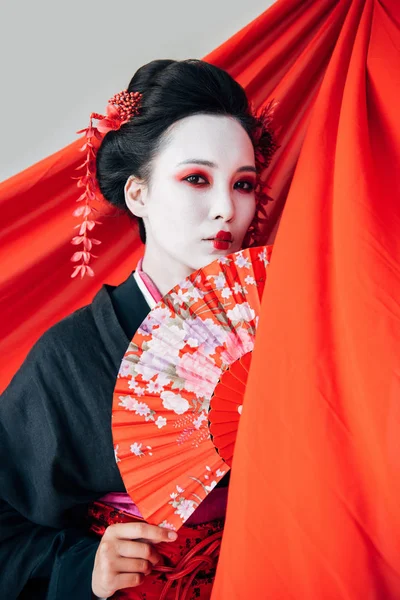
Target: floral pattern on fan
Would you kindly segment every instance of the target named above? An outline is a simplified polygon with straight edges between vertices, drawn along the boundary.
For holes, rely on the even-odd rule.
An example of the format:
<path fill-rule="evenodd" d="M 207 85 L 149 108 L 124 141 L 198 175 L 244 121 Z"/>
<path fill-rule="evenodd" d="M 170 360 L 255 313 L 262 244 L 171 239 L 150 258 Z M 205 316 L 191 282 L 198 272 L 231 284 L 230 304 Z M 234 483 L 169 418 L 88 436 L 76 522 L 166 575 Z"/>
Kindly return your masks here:
<path fill-rule="evenodd" d="M 216 450 L 210 435 L 208 417 L 211 397 L 223 374 L 239 359 L 253 350 L 266 274 L 272 246 L 247 249 L 215 261 L 206 267 L 197 271 L 170 292 L 148 315 L 136 333 L 121 363 L 114 393 L 112 426 L 116 459 L 127 490 L 147 521 L 178 529 L 230 468 Z"/>

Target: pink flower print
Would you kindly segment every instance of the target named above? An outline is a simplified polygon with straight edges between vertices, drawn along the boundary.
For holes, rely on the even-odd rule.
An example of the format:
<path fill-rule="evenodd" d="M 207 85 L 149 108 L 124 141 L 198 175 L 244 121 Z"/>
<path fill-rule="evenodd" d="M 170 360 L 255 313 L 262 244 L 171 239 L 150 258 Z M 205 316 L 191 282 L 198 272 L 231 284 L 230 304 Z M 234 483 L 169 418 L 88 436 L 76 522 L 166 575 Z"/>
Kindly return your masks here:
<path fill-rule="evenodd" d="M 142 324 L 139 329 L 139 333 L 143 335 L 152 335 L 154 328 L 156 330 L 165 325 L 171 320 L 172 314 L 170 310 L 166 307 L 158 307 L 156 306 L 146 318 Z"/>
<path fill-rule="evenodd" d="M 154 324 L 162 324 L 166 323 L 170 319 L 172 315 L 170 310 L 166 307 L 155 307 L 152 311 L 151 315 L 151 319 Z"/>
<path fill-rule="evenodd" d="M 216 482 L 215 480 L 211 482 L 210 485 L 205 485 L 205 488 L 208 493 L 212 491 L 217 484 L 217 480 Z"/>
<path fill-rule="evenodd" d="M 253 276 L 248 275 L 245 279 L 245 283 L 248 285 L 256 285 L 256 282 Z"/>
<path fill-rule="evenodd" d="M 159 416 L 155 422 L 155 425 L 160 429 L 163 427 L 167 424 L 167 419 L 164 417 Z"/>
<path fill-rule="evenodd" d="M 213 283 L 216 289 L 219 290 L 223 289 L 227 282 L 226 279 L 225 274 L 221 273 L 217 275 L 211 275 L 206 278 L 209 279 L 214 279 Z"/>
<path fill-rule="evenodd" d="M 204 292 L 198 288 L 192 286 L 189 291 L 189 295 L 191 299 L 195 301 L 204 298 Z"/>
<path fill-rule="evenodd" d="M 195 429 L 199 430 L 201 427 L 204 421 L 207 422 L 208 420 L 208 418 L 205 412 L 204 411 L 200 413 L 200 414 L 195 420 L 194 418 L 193 424 L 195 428 Z"/>
<path fill-rule="evenodd" d="M 154 354 L 158 356 L 178 356 L 179 352 L 185 345 L 184 339 L 185 337 L 185 333 L 182 329 L 175 325 L 168 327 L 164 327 L 162 330 L 162 334 L 158 337 L 153 333 L 153 337 L 148 343 L 148 348 Z"/>
<path fill-rule="evenodd" d="M 223 265 L 230 264 L 231 261 L 232 263 L 232 259 L 229 258 L 225 256 L 218 259 L 218 262 Z"/>
<path fill-rule="evenodd" d="M 127 377 L 132 374 L 132 364 L 131 362 L 126 360 L 127 359 L 123 359 L 121 363 L 120 368 L 118 373 L 118 377 Z"/>
<path fill-rule="evenodd" d="M 138 363 L 136 364 L 135 369 L 137 374 L 141 374 L 144 381 L 149 381 L 156 375 L 161 372 L 165 369 L 167 369 L 170 364 L 170 360 L 168 358 L 167 349 L 164 354 L 155 354 L 151 351 L 147 351 L 143 352 Z"/>
<path fill-rule="evenodd" d="M 143 322 L 140 326 L 137 331 L 137 333 L 143 336 L 151 335 L 152 333 L 153 328 L 155 324 L 153 318 L 152 320 L 151 315 L 149 315 Z"/>
<path fill-rule="evenodd" d="M 176 394 L 170 391 L 166 391 L 161 393 L 162 403 L 165 409 L 174 411 L 178 415 L 184 414 L 190 407 L 188 401 L 179 394 Z"/>
<path fill-rule="evenodd" d="M 244 321 L 249 322 L 254 320 L 256 314 L 247 301 L 242 303 L 238 304 L 232 309 L 227 311 L 227 317 L 232 321 L 237 322 Z"/>
<path fill-rule="evenodd" d="M 235 264 L 240 268 L 245 268 L 249 269 L 250 267 L 250 265 L 249 258 L 242 255 L 242 252 L 239 252 L 235 259 Z"/>
<path fill-rule="evenodd" d="M 157 381 L 155 381 L 151 380 L 147 385 L 147 391 L 151 394 L 157 393 L 162 391 L 163 390 L 163 386 Z"/>
<path fill-rule="evenodd" d="M 210 318 L 204 320 L 198 317 L 188 319 L 183 320 L 183 329 L 185 333 L 185 341 L 192 348 L 201 346 L 202 352 L 207 355 L 214 354 L 217 347 L 223 345 L 226 334 L 222 327 L 218 325 Z"/>
<path fill-rule="evenodd" d="M 185 499 L 182 499 L 174 512 L 184 521 L 186 521 L 192 514 L 195 510 L 196 509 L 196 505 L 194 501 Z"/>
<path fill-rule="evenodd" d="M 120 399 L 119 405 L 127 409 L 127 410 L 134 411 L 137 415 L 141 416 L 145 416 L 149 415 L 151 411 L 148 405 L 142 402 L 138 402 L 137 399 L 130 396 L 122 396 L 118 398 Z"/>
<path fill-rule="evenodd" d="M 225 349 L 220 358 L 227 364 L 231 364 L 245 354 L 252 351 L 254 347 L 254 339 L 245 328 L 241 327 L 234 332 L 231 332 L 228 336 L 225 345 Z"/>
<path fill-rule="evenodd" d="M 265 248 L 264 247 L 263 251 L 258 254 L 258 257 L 261 262 L 263 262 L 265 267 L 269 264 L 269 262 L 267 258 L 267 249 Z"/>
<path fill-rule="evenodd" d="M 131 444 L 130 449 L 131 453 L 139 457 L 145 456 L 147 452 L 151 457 L 153 453 L 148 451 L 153 449 L 151 446 L 143 446 L 143 443 L 133 442 L 135 443 Z"/>
<path fill-rule="evenodd" d="M 148 405 L 144 403 L 140 402 L 137 402 L 135 409 L 135 413 L 140 416 L 146 416 L 150 413 L 150 409 Z"/>
<path fill-rule="evenodd" d="M 129 388 L 133 391 L 136 396 L 142 396 L 145 394 L 145 390 L 140 386 L 136 380 L 132 378 L 129 382 L 128 385 Z"/>
<path fill-rule="evenodd" d="M 165 520 L 163 522 L 159 524 L 159 527 L 162 527 L 171 530 L 175 531 L 176 529 L 177 528 L 173 525 L 169 523 Z"/>
<path fill-rule="evenodd" d="M 156 383 L 162 387 L 164 387 L 170 384 L 171 383 L 171 379 L 167 373 L 164 373 L 162 372 L 158 374 L 156 379 Z"/>
<path fill-rule="evenodd" d="M 235 282 L 233 290 L 235 294 L 240 294 L 244 295 L 248 293 L 247 289 L 245 287 L 240 285 L 239 282 Z"/>
<path fill-rule="evenodd" d="M 121 396 L 119 397 L 120 403 L 119 401 L 119 406 L 126 408 L 128 410 L 132 411 L 136 410 L 137 405 L 138 403 L 137 399 L 131 396 L 127 395 L 128 396 Z"/>
<path fill-rule="evenodd" d="M 220 370 L 212 360 L 199 353 L 196 352 L 193 354 L 188 353 L 184 354 L 176 368 L 177 375 L 185 381 L 185 390 L 194 392 L 198 398 L 205 396 L 210 396 L 213 392 L 220 375 Z"/>
<path fill-rule="evenodd" d="M 187 305 L 190 299 L 190 295 L 188 291 L 183 292 L 183 290 L 179 288 L 177 292 L 172 292 L 171 294 L 171 298 L 174 304 L 176 304 L 180 306 L 185 305 Z"/>
<path fill-rule="evenodd" d="M 139 456 L 144 456 L 144 452 L 142 450 L 142 443 L 134 442 L 130 447 L 130 451 L 136 456 L 141 457 Z"/>
<path fill-rule="evenodd" d="M 227 299 L 232 296 L 232 290 L 228 287 L 227 287 L 222 290 L 221 295 L 222 298 Z"/>

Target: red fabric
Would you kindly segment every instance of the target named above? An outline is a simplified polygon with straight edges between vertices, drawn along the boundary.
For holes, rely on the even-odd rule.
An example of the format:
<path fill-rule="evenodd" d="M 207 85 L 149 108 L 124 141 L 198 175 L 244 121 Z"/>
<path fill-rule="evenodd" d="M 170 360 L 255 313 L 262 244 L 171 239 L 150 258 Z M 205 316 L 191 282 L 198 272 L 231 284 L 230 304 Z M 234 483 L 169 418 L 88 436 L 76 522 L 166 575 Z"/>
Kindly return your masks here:
<path fill-rule="evenodd" d="M 105 216 L 95 235 L 103 241 L 98 248 L 99 258 L 95 260 L 96 277 L 73 281 L 70 277 L 73 266 L 70 260 L 75 248 L 70 242 L 74 232 L 73 227 L 80 221 L 71 215 L 76 206 L 75 201 L 79 194 L 76 184 L 74 170 L 82 160 L 82 155 L 79 151 L 83 140 L 79 140 L 19 174 L 0 184 L 0 206 L 2 227 L 0 233 L 0 307 L 1 322 L 0 341 L 0 355 L 8 360 L 3 360 L 0 376 L 1 390 L 5 387 L 38 337 L 53 324 L 74 310 L 90 302 L 103 283 L 119 283 L 134 267 L 140 255 L 141 242 L 133 222 L 125 216 Z"/>
<path fill-rule="evenodd" d="M 157 544 L 157 550 L 162 556 L 162 560 L 144 580 L 140 586 L 117 591 L 109 600 L 209 600 L 211 593 L 220 546 L 223 527 L 223 520 L 214 520 L 207 523 L 181 527 L 178 534 L 178 538 L 175 542 Z M 101 537 L 109 525 L 117 523 L 125 523 L 140 520 L 134 518 L 126 512 L 116 509 L 101 502 L 95 502 L 89 506 L 88 519 L 90 530 Z"/>
<path fill-rule="evenodd" d="M 280 113 L 284 121 L 289 102 L 298 107 L 298 129 L 290 119 L 279 162 L 292 158 L 294 141 L 302 144 L 275 244 L 239 430 L 233 462 L 226 523 L 212 600 L 259 598 L 278 600 L 394 600 L 400 598 L 400 137 L 400 115 L 397 99 L 400 87 L 400 3 L 392 1 L 355 0 L 350 2 L 297 3 L 297 15 L 290 10 L 290 2 L 278 2 L 259 22 L 258 29 L 265 32 L 264 51 L 242 44 L 240 55 L 251 59 L 251 71 L 259 59 L 264 63 L 263 77 L 269 92 L 284 98 Z M 283 172 L 274 165 L 272 195 L 284 187 Z M 305 94 L 309 100 L 306 126 L 301 109 Z M 311 81 L 316 94 L 308 94 Z M 256 86 L 253 73 L 250 91 Z"/>
<path fill-rule="evenodd" d="M 280 147 L 267 173 L 271 187 L 270 224 L 264 243 L 271 243 L 285 204 L 271 266 L 268 294 L 264 296 L 260 326 L 236 448 L 225 532 L 213 596 L 214 600 L 231 600 L 237 598 L 382 600 L 400 598 L 400 454 L 399 450 L 400 234 L 399 196 L 400 125 L 397 97 L 399 88 L 400 6 L 397 0 L 278 0 L 271 8 L 207 57 L 208 61 L 225 68 L 244 85 L 257 107 L 274 98 L 280 102 L 276 115 Z M 79 160 L 77 142 L 0 186 L 2 226 L 0 249 L 1 268 L 0 293 L 1 332 L 2 386 L 6 384 L 36 338 L 53 322 L 90 300 L 103 281 L 119 282 L 136 263 L 140 250 L 137 232 L 131 231 L 126 219 L 107 219 L 99 230 L 101 257 L 93 263 L 98 277 L 75 282 L 69 279 L 75 184 L 70 178 Z"/>

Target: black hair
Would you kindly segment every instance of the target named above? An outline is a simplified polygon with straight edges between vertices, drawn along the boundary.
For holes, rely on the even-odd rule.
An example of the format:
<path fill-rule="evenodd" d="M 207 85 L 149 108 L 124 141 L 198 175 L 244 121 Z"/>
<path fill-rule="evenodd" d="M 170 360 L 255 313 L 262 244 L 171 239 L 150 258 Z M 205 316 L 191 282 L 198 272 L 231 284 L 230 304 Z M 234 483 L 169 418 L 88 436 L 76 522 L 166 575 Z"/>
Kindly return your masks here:
<path fill-rule="evenodd" d="M 155 60 L 139 68 L 133 77 L 128 87 L 128 92 L 139 92 L 143 94 L 139 116 L 135 116 L 118 130 L 107 133 L 102 142 L 97 154 L 96 169 L 99 186 L 102 194 L 106 200 L 115 206 L 130 213 L 125 205 L 124 187 L 129 176 L 134 175 L 146 182 L 150 183 L 151 164 L 163 140 L 163 135 L 170 126 L 180 119 L 197 114 L 225 115 L 235 117 L 251 138 L 251 132 L 256 127 L 255 119 L 251 114 L 245 91 L 226 71 L 200 60 L 190 59 L 181 61 L 171 60 Z M 138 219 L 141 240 L 145 243 L 145 231 L 142 219 Z"/>

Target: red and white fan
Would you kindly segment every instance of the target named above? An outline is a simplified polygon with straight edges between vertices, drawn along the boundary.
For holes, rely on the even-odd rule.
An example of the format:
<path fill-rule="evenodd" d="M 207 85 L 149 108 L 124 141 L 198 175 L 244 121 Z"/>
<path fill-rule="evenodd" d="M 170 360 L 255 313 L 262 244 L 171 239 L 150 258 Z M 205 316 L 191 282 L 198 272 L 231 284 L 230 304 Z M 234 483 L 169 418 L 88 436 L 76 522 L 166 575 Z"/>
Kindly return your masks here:
<path fill-rule="evenodd" d="M 170 292 L 153 308 L 136 333 L 122 361 L 113 397 L 112 428 L 116 459 L 128 493 L 148 522 L 177 529 L 184 523 L 230 468 L 260 312 L 260 308 L 272 246 L 265 246 L 244 250 L 220 259 L 197 271 Z"/>

